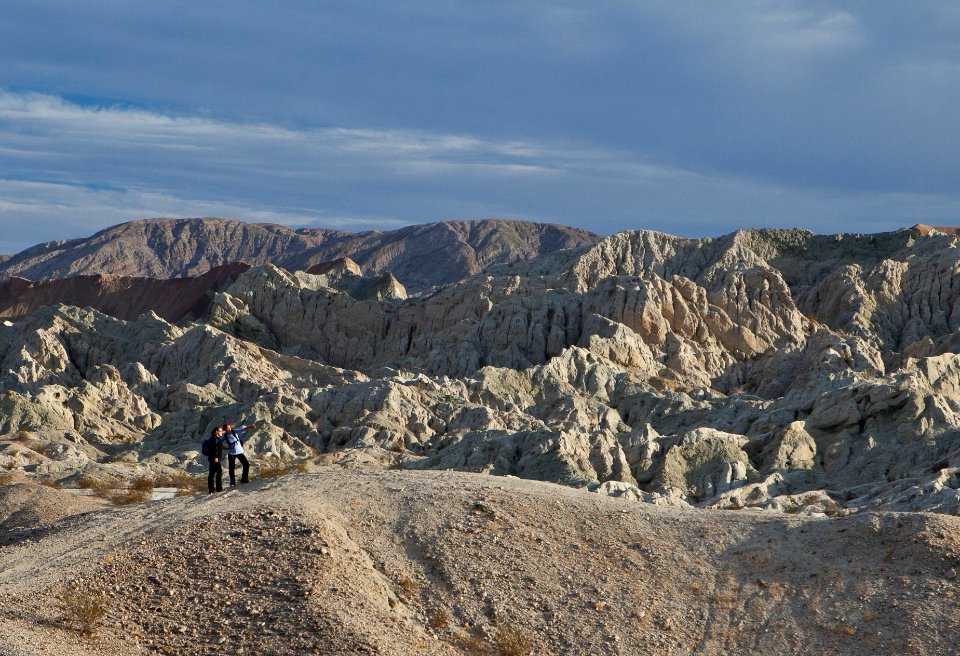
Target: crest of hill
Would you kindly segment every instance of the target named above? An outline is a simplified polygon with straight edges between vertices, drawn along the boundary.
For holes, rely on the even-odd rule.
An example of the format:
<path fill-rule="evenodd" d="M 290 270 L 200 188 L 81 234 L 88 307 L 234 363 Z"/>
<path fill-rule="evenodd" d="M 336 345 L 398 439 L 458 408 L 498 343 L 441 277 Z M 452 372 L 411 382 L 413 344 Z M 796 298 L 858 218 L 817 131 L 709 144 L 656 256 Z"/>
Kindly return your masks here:
<path fill-rule="evenodd" d="M 935 232 L 952 235 L 960 235 L 960 227 L 942 226 L 931 226 L 923 224 L 917 224 L 911 229 L 921 235 L 926 235 Z"/>
<path fill-rule="evenodd" d="M 553 250 L 593 245 L 602 238 L 588 231 L 558 225 L 502 220 L 456 221 L 418 225 L 392 231 L 349 232 L 323 229 L 292 229 L 282 226 L 212 218 L 152 219 L 129 222 L 109 228 L 88 238 L 44 243 L 0 261 L 0 276 L 17 276 L 33 280 L 54 279 L 82 275 L 108 274 L 117 276 L 163 278 L 198 276 L 218 266 L 239 262 L 253 265 L 272 263 L 291 270 L 306 270 L 318 263 L 349 257 L 369 274 L 379 275 L 391 270 L 410 291 L 418 292 L 461 279 L 495 263 L 523 261 Z"/>

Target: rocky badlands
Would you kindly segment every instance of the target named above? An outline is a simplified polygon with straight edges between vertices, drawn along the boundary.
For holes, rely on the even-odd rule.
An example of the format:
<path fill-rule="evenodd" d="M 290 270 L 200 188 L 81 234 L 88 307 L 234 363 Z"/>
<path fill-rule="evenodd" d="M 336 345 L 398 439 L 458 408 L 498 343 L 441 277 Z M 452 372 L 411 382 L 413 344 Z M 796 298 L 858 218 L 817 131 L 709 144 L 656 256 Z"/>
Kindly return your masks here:
<path fill-rule="evenodd" d="M 4 261 L 0 309 L 9 320 L 0 329 L 0 542 L 0 654 L 300 654 L 954 654 L 960 641 L 957 580 L 960 546 L 960 235 L 925 227 L 868 235 L 816 235 L 805 231 L 752 230 L 704 240 L 637 230 L 604 238 L 550 226 L 496 222 L 435 224 L 400 235 L 385 233 L 333 237 L 195 219 L 130 223 L 84 241 L 42 245 Z M 258 422 L 248 441 L 255 483 L 219 495 L 193 494 L 206 469 L 199 442 L 215 424 Z M 225 235 L 248 229 L 246 250 L 225 256 L 221 241 L 185 241 L 184 235 Z M 104 616 L 87 627 L 68 606 L 99 599 Z M 120 251 L 141 253 L 113 271 L 109 263 Z"/>

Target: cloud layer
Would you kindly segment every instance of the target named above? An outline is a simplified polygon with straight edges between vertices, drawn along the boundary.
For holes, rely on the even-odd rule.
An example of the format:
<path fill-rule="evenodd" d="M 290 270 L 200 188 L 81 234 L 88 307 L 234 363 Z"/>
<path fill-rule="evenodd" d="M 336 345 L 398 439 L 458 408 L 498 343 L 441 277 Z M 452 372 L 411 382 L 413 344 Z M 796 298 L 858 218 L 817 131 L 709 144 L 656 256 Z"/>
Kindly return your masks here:
<path fill-rule="evenodd" d="M 0 27 L 0 216 L 0 252 L 10 252 L 42 240 L 86 235 L 109 224 L 141 217 L 218 215 L 290 224 L 364 229 L 440 219 L 502 216 L 563 222 L 606 233 L 629 228 L 654 228 L 688 235 L 715 234 L 750 226 L 803 226 L 819 231 L 874 231 L 918 223 L 955 223 L 960 205 L 960 130 L 952 114 L 960 99 L 960 11 L 945 3 L 805 2 L 738 0 L 719 6 L 686 0 L 669 3 L 611 0 L 592 3 L 518 1 L 481 3 L 307 2 L 154 3 L 135 6 L 115 1 L 10 0 Z"/>

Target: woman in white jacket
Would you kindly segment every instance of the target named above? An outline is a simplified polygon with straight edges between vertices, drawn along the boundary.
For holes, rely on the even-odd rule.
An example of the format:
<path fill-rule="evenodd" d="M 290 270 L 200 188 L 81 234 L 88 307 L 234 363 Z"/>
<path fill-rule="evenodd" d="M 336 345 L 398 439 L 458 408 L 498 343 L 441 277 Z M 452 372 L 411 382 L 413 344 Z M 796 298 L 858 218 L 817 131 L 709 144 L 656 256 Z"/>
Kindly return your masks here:
<path fill-rule="evenodd" d="M 249 463 L 244 453 L 243 442 L 245 431 L 256 428 L 256 423 L 236 429 L 233 428 L 231 424 L 227 423 L 223 425 L 223 443 L 228 456 L 230 487 L 236 486 L 235 475 L 235 463 L 238 459 L 242 466 L 242 470 L 240 484 L 248 483 Z"/>

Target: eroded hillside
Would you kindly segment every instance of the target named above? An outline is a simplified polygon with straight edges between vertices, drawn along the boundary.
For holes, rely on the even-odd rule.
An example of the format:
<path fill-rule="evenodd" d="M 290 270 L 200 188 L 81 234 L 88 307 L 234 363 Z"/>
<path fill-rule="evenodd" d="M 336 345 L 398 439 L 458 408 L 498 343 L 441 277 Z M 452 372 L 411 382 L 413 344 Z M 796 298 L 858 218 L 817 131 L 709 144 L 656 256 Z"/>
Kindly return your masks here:
<path fill-rule="evenodd" d="M 256 458 L 310 459 L 347 452 L 394 467 L 463 470 L 541 479 L 649 502 L 734 508 L 844 512 L 873 507 L 956 512 L 960 389 L 959 238 L 950 234 L 906 230 L 874 235 L 817 236 L 803 231 L 745 231 L 714 239 L 683 239 L 652 232 L 621 233 L 590 246 L 500 265 L 419 298 L 407 299 L 391 276 L 366 278 L 347 266 L 322 275 L 287 271 L 272 265 L 252 267 L 214 297 L 204 321 L 178 326 L 149 314 L 128 322 L 85 309 L 59 306 L 39 311 L 0 332 L 4 392 L 0 398 L 0 464 L 36 478 L 72 483 L 80 472 L 119 479 L 202 470 L 198 441 L 215 424 L 229 419 L 260 422 L 249 442 Z"/>
<path fill-rule="evenodd" d="M 541 654 L 714 656 L 765 654 L 871 655 L 881 653 L 948 655 L 956 652 L 956 567 L 960 551 L 956 518 L 922 513 L 864 513 L 838 519 L 772 513 L 705 511 L 631 503 L 550 484 L 460 473 L 353 470 L 334 467 L 273 482 L 262 481 L 219 495 L 182 498 L 90 513 L 11 535 L 0 553 L 0 643 L 5 654 L 119 655 L 136 654 L 362 654 L 500 656 Z M 74 589 L 83 598 L 100 599 L 104 613 L 92 637 L 79 634 L 76 615 L 63 616 L 56 603 Z"/>

